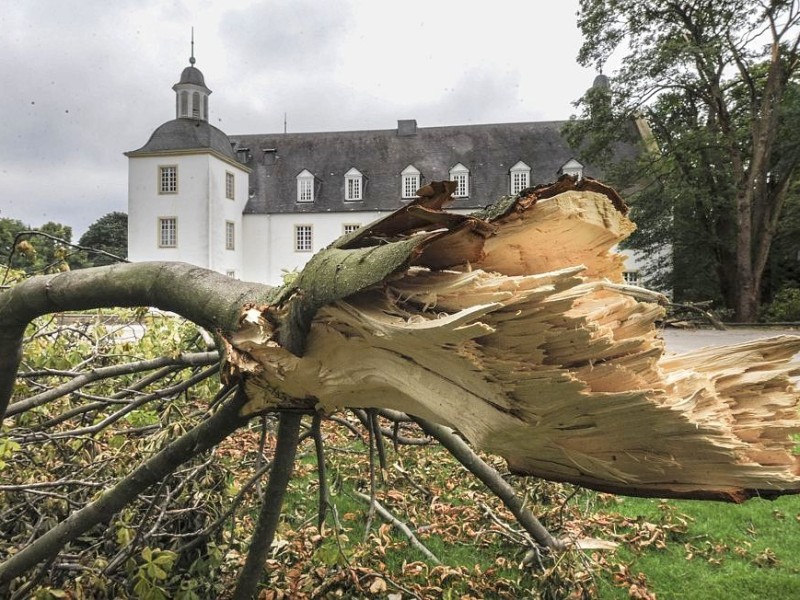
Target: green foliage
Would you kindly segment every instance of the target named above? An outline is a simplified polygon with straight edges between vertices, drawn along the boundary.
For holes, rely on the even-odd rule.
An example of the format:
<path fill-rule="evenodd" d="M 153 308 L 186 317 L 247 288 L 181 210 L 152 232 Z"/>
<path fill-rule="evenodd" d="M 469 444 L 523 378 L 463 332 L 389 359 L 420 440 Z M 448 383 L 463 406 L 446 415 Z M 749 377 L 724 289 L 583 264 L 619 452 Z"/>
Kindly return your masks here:
<path fill-rule="evenodd" d="M 387 447 L 388 469 L 377 473 L 377 498 L 444 562 L 440 566 L 429 564 L 407 538 L 377 516 L 365 536 L 368 507 L 354 492 L 369 493 L 369 451 L 362 438 L 332 420 L 322 424 L 332 506 L 322 531 L 315 527 L 318 489 L 316 455 L 310 439 L 302 444 L 275 543 L 265 568 L 269 580 L 262 598 L 344 597 L 379 598 L 409 590 L 423 598 L 622 598 L 651 590 L 663 597 L 702 598 L 706 589 L 721 598 L 727 581 L 741 598 L 762 598 L 751 591 L 759 587 L 775 597 L 795 597 L 800 539 L 792 532 L 800 513 L 800 496 L 772 502 L 751 501 L 742 506 L 636 500 L 578 490 L 566 485 L 505 475 L 546 527 L 558 537 L 611 539 L 622 544 L 617 552 L 542 554 L 529 559 L 518 527 L 503 505 L 438 445 Z M 261 499 L 257 486 L 246 487 L 255 470 L 273 454 L 274 434 L 267 418 L 263 435 L 258 422 L 237 432 L 212 452 L 194 459 L 100 526 L 71 542 L 26 597 L 41 598 L 137 598 L 201 600 L 229 595 L 246 553 Z M 115 381 L 103 380 L 4 421 L 0 437 L 1 484 L 20 488 L 0 493 L 0 556 L 8 556 L 101 493 L 181 432 L 200 422 L 221 385 L 214 376 L 184 392 L 149 401 L 93 434 L 73 435 L 80 428 L 97 424 L 141 396 L 185 380 L 198 369 L 179 369 L 112 402 L 114 395 L 141 384 L 142 374 L 123 375 Z M 206 349 L 195 326 L 175 318 L 139 310 L 113 310 L 75 320 L 40 319 L 29 328 L 18 398 L 25 397 L 70 380 L 78 364 L 87 370 L 126 362 L 143 350 L 146 358 Z M 398 426 L 401 437 L 419 439 L 420 432 L 408 423 Z M 24 488 L 28 483 L 63 482 L 48 489 Z M 507 470 L 502 459 L 484 456 L 500 472 Z M 207 532 L 193 548 L 185 546 Z M 352 429 L 359 423 L 349 414 Z"/>
<path fill-rule="evenodd" d="M 177 557 L 174 552 L 157 549 L 153 550 L 149 547 L 144 547 L 140 555 L 141 561 L 137 564 L 132 558 L 129 562 L 129 574 L 132 578 L 133 590 L 137 598 L 144 600 L 167 600 L 171 596 L 164 587 Z"/>
<path fill-rule="evenodd" d="M 717 300 L 720 306 L 753 312 L 763 277 L 782 278 L 781 265 L 791 255 L 771 246 L 797 180 L 800 152 L 795 133 L 800 122 L 800 86 L 796 45 L 792 41 L 800 24 L 796 0 L 760 4 L 747 0 L 666 4 L 653 0 L 582 0 L 578 21 L 585 40 L 579 55 L 580 64 L 601 69 L 610 56 L 621 57 L 621 68 L 610 78 L 611 90 L 592 88 L 577 104 L 581 115 L 565 128 L 569 139 L 588 161 L 608 162 L 621 142 L 630 140 L 633 131 L 641 141 L 642 155 L 609 165 L 608 176 L 617 186 L 627 190 L 632 205 L 631 216 L 639 227 L 626 246 L 641 251 L 648 261 L 647 283 L 673 291 L 676 301 Z M 776 26 L 773 39 L 764 35 L 771 20 Z M 781 285 L 773 279 L 765 288 L 768 293 Z M 753 224 L 752 236 L 740 225 Z M 752 300 L 748 294 L 752 286 L 757 290 Z"/>
<path fill-rule="evenodd" d="M 22 488 L 0 493 L 0 556 L 6 556 L 60 521 L 127 474 L 173 438 L 202 420 L 220 385 L 215 374 L 184 392 L 158 397 L 119 417 L 92 435 L 74 433 L 99 424 L 125 408 L 131 399 L 109 400 L 122 390 L 134 388 L 147 373 L 131 373 L 112 380 L 101 380 L 70 394 L 5 420 L 0 436 L 1 483 Z M 218 581 L 221 567 L 230 569 L 239 554 L 226 555 L 229 547 L 218 530 L 196 550 L 178 556 L 175 551 L 185 540 L 179 535 L 203 529 L 228 507 L 232 493 L 227 483 L 231 467 L 248 470 L 253 461 L 223 453 L 214 457 L 199 457 L 164 482 L 161 491 L 152 490 L 119 513 L 106 528 L 96 529 L 72 543 L 64 557 L 30 596 L 38 598 L 179 598 L 197 600 L 220 596 L 225 584 Z M 24 398 L 70 380 L 77 364 L 88 370 L 129 362 L 143 348 L 147 358 L 207 350 L 195 326 L 177 318 L 135 310 L 114 309 L 83 315 L 37 319 L 26 332 L 24 367 L 16 387 L 16 398 Z M 201 370 L 196 368 L 173 369 L 132 395 L 136 398 L 180 383 Z M 40 491 L 24 488 L 29 482 L 75 481 Z M 119 557 L 118 565 L 106 571 L 113 558 Z M 77 572 L 69 567 L 72 562 L 81 565 Z M 155 535 L 147 534 L 155 525 Z"/>
<path fill-rule="evenodd" d="M 772 302 L 765 308 L 763 316 L 764 321 L 769 322 L 800 322 L 800 288 L 784 288 L 776 294 Z"/>
<path fill-rule="evenodd" d="M 0 264 L 9 266 L 29 273 L 56 272 L 70 269 L 69 259 L 71 255 L 68 246 L 58 241 L 71 242 L 72 234 L 71 227 L 52 222 L 46 223 L 38 229 L 29 227 L 20 221 L 4 218 L 0 222 Z M 18 235 L 25 231 L 33 233 L 21 236 Z M 80 260 L 73 257 L 75 264 L 80 264 Z M 36 235 L 36 231 L 46 235 Z"/>
<path fill-rule="evenodd" d="M 86 232 L 82 235 L 79 241 L 80 246 L 106 252 L 122 258 L 127 258 L 127 227 L 128 219 L 126 213 L 118 212 L 112 212 L 105 215 L 90 225 Z M 88 253 L 86 257 L 86 266 L 101 266 L 118 262 L 113 258 L 102 254 Z"/>

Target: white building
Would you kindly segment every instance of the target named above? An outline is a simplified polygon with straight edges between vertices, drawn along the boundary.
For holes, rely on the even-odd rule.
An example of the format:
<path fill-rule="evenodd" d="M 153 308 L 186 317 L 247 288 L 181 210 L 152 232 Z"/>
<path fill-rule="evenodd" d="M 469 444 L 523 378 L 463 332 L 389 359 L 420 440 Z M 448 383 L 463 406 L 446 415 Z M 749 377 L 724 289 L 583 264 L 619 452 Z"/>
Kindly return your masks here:
<path fill-rule="evenodd" d="M 564 122 L 534 122 L 419 128 L 415 120 L 399 120 L 396 130 L 228 135 L 208 123 L 210 92 L 192 57 L 173 88 L 176 94 L 176 118 L 158 127 L 143 148 L 125 153 L 129 160 L 129 259 L 133 261 L 158 260 L 184 261 L 246 280 L 279 284 L 282 272 L 301 268 L 312 255 L 341 235 L 370 222 L 414 198 L 417 189 L 428 182 L 447 179 L 459 182 L 452 210 L 473 211 L 533 185 L 552 181 L 561 173 L 599 177 L 597 170 L 576 160 L 560 131 Z"/>

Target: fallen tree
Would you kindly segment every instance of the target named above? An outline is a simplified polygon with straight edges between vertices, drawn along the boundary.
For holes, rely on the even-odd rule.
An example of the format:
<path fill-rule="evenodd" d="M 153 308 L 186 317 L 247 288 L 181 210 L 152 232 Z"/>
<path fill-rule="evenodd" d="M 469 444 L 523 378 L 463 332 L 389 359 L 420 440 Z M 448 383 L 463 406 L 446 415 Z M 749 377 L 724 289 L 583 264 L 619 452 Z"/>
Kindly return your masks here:
<path fill-rule="evenodd" d="M 272 412 L 281 414 L 280 438 L 252 557 L 237 587 L 237 597 L 250 597 L 259 577 L 257 566 L 269 547 L 298 439 L 298 412 L 331 415 L 344 408 L 388 408 L 454 429 L 475 448 L 502 456 L 514 472 L 630 495 L 730 500 L 800 492 L 800 458 L 793 455 L 792 434 L 800 431 L 799 396 L 790 378 L 800 372 L 789 360 L 800 348 L 800 337 L 786 337 L 667 358 L 654 322 L 662 316 L 661 295 L 622 283 L 622 259 L 610 250 L 633 229 L 620 196 L 597 181 L 564 179 L 501 200 L 478 215 L 457 215 L 442 211 L 453 189 L 449 181 L 424 187 L 416 200 L 391 215 L 342 238 L 314 257 L 294 281 L 278 289 L 234 280 L 188 265 L 169 263 L 127 264 L 33 278 L 0 292 L 0 414 L 18 415 L 35 402 L 11 398 L 26 326 L 35 317 L 54 312 L 112 306 L 152 306 L 175 312 L 214 332 L 225 351 L 220 370 L 227 390 L 236 390 L 210 418 L 177 439 L 97 499 L 0 564 L 0 587 L 56 554 L 63 545 L 98 523 L 254 416 Z"/>

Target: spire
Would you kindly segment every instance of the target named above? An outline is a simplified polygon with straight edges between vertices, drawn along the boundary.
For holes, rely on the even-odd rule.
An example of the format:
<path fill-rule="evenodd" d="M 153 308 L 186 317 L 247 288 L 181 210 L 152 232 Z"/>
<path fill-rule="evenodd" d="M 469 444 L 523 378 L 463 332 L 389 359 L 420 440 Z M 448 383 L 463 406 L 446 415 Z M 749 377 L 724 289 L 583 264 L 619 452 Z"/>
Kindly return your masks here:
<path fill-rule="evenodd" d="M 196 61 L 194 54 L 194 31 L 192 26 L 191 33 L 191 49 L 189 61 L 189 66 L 182 71 L 179 82 L 174 85 L 173 89 L 176 93 L 176 118 L 190 118 L 208 121 L 208 96 L 212 91 L 206 87 L 202 72 L 194 66 Z"/>

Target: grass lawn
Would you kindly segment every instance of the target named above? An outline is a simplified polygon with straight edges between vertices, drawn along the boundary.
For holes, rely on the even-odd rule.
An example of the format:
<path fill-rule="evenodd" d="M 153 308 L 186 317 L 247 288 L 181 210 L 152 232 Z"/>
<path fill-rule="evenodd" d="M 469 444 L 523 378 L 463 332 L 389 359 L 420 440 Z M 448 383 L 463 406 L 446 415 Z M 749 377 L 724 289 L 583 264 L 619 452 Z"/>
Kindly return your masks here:
<path fill-rule="evenodd" d="M 408 539 L 376 515 L 368 538 L 363 539 L 368 504 L 355 497 L 354 490 L 368 491 L 367 447 L 328 430 L 335 447 L 326 456 L 333 503 L 337 506 L 338 525 L 329 517 L 324 539 L 311 543 L 319 534 L 313 526 L 317 488 L 315 458 L 310 451 L 299 461 L 297 477 L 290 488 L 282 535 L 289 545 L 275 557 L 273 586 L 287 585 L 280 574 L 292 569 L 323 575 L 354 568 L 367 583 L 382 578 L 387 582 L 387 593 L 414 590 L 421 598 L 590 598 L 689 599 L 728 598 L 745 599 L 800 598 L 800 495 L 771 501 L 754 499 L 739 505 L 704 501 L 668 501 L 631 498 L 581 491 L 571 495 L 575 488 L 535 480 L 511 478 L 521 494 L 528 496 L 532 510 L 554 534 L 590 537 L 620 543 L 616 551 L 574 552 L 557 561 L 545 559 L 537 566 L 520 566 L 526 549 L 487 518 L 486 505 L 512 527 L 517 525 L 493 497 L 440 447 L 408 448 L 389 453 L 390 462 L 402 461 L 407 478 L 391 467 L 378 491 L 379 500 L 398 518 L 408 524 L 425 546 L 443 562 L 438 568 L 410 545 Z M 345 593 L 356 593 L 352 586 Z"/>
<path fill-rule="evenodd" d="M 624 545 L 617 550 L 617 559 L 629 564 L 629 569 L 633 574 L 644 573 L 648 590 L 659 598 L 678 599 L 734 598 L 738 600 L 800 598 L 800 497 L 792 496 L 770 501 L 755 499 L 740 505 L 698 501 L 671 501 L 666 504 L 657 500 L 621 498 L 614 511 L 631 518 L 656 522 L 672 521 L 684 514 L 689 519 L 685 532 L 673 532 L 668 535 L 663 548 L 650 545 L 638 550 L 635 545 Z M 600 586 L 601 598 L 628 598 L 628 590 L 613 585 L 611 577 L 605 575 Z"/>

